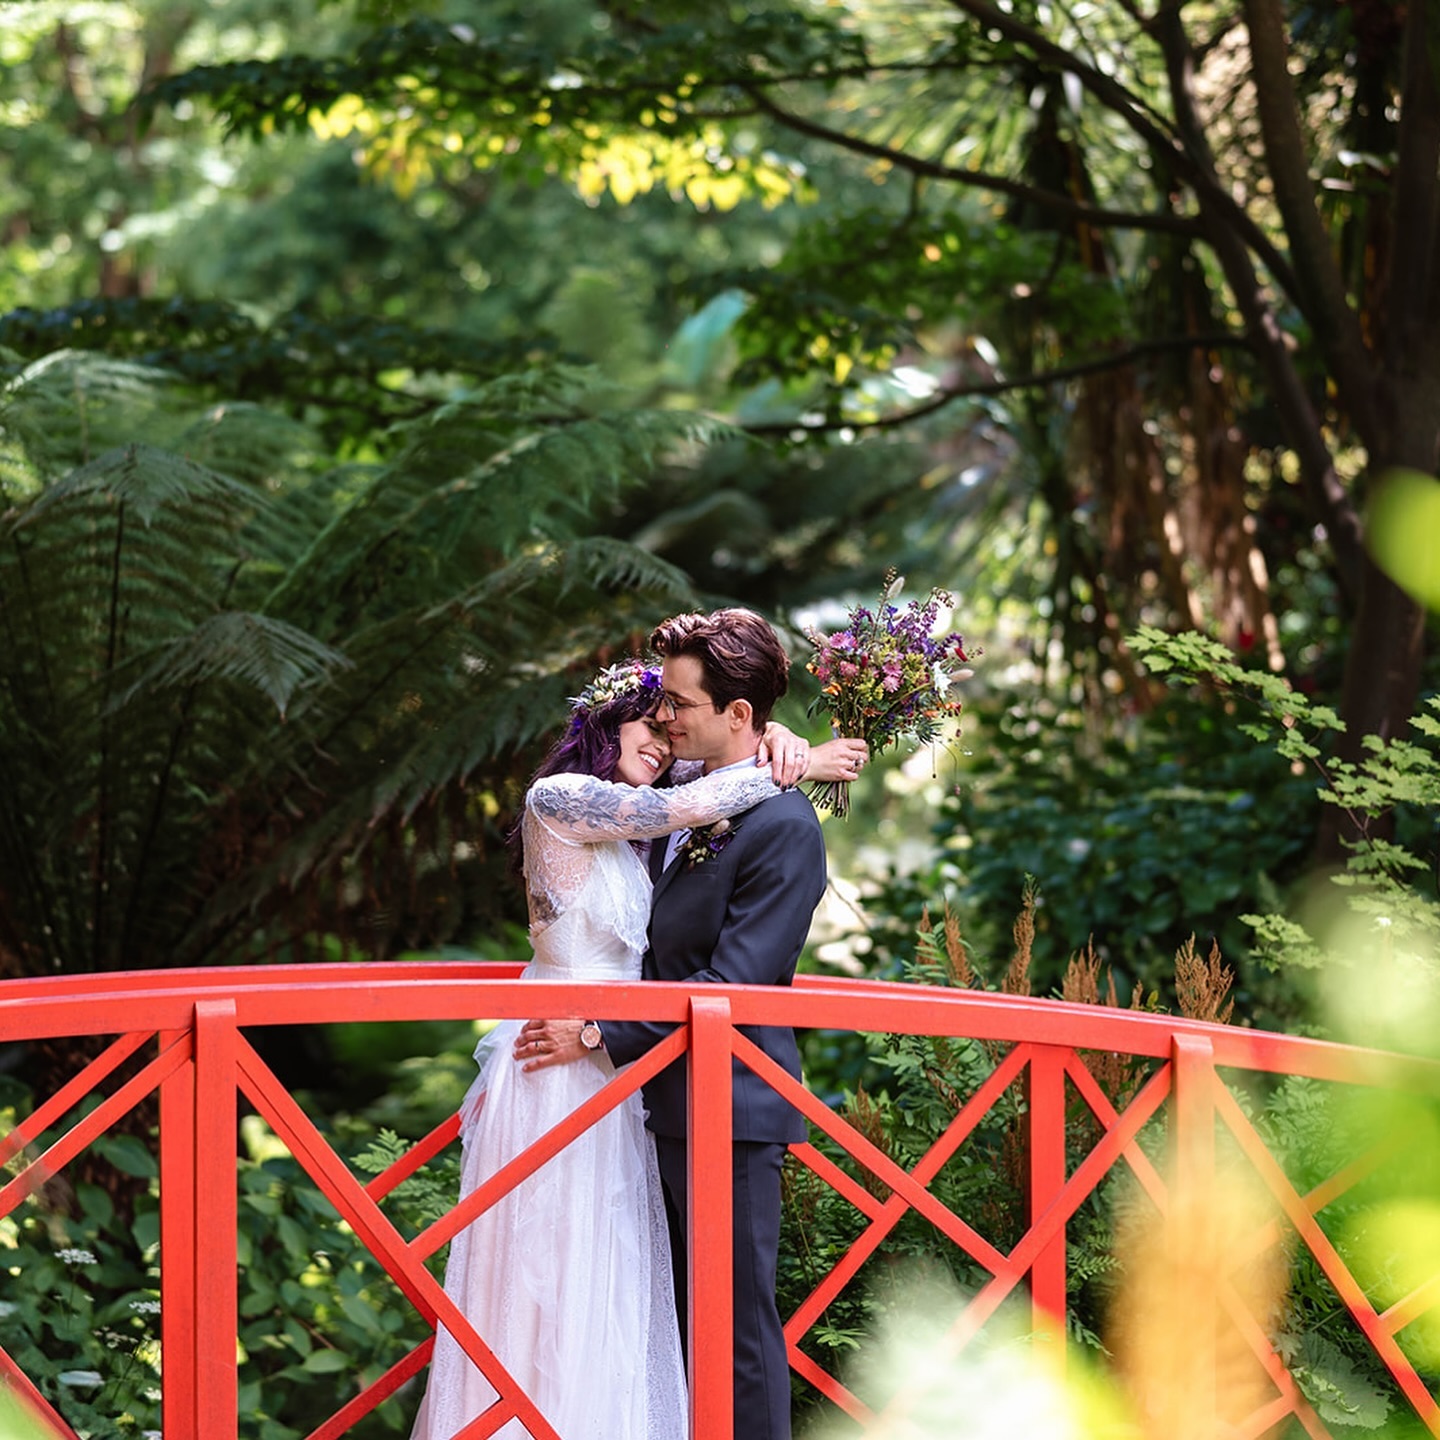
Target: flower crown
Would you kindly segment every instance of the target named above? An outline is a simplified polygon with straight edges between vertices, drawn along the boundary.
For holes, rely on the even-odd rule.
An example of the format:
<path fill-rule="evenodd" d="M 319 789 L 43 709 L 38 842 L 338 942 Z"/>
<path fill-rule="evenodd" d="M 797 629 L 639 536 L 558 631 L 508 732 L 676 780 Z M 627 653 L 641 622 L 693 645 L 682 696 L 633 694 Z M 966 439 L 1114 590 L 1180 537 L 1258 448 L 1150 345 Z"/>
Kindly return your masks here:
<path fill-rule="evenodd" d="M 661 675 L 658 667 L 636 657 L 604 668 L 586 685 L 579 695 L 571 697 L 572 714 L 577 720 L 601 706 L 630 695 L 645 691 L 660 692 Z"/>

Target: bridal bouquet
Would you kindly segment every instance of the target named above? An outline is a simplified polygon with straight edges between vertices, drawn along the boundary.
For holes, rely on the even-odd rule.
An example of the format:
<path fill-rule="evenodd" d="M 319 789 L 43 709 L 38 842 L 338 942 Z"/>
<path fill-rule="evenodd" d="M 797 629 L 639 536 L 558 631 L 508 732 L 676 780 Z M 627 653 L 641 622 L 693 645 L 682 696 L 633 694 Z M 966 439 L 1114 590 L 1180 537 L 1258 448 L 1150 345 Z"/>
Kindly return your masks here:
<path fill-rule="evenodd" d="M 887 573 L 877 607 L 851 609 L 846 628 L 826 635 L 809 633 L 815 652 L 807 666 L 823 688 L 812 709 L 828 713 L 835 734 L 865 739 L 873 757 L 904 738 L 920 745 L 938 738 L 943 722 L 961 711 L 961 701 L 950 694 L 956 681 L 967 677 L 969 658 L 961 635 L 933 636 L 941 606 L 953 607 L 953 596 L 936 588 L 924 602 L 912 600 L 901 609 L 891 602 L 904 583 L 893 570 Z M 809 790 L 813 799 L 843 819 L 848 813 L 849 781 L 818 782 Z"/>

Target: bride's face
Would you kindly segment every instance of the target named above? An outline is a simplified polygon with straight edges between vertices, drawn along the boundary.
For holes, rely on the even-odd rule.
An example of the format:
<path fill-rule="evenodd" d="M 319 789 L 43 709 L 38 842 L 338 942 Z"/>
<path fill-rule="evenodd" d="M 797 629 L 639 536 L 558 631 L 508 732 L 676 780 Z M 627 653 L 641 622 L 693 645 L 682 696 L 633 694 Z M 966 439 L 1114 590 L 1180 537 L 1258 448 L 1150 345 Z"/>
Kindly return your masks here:
<path fill-rule="evenodd" d="M 613 777 L 615 781 L 635 786 L 649 786 L 667 770 L 671 762 L 671 746 L 664 726 L 654 719 L 639 719 L 623 723 L 619 729 L 620 755 Z"/>

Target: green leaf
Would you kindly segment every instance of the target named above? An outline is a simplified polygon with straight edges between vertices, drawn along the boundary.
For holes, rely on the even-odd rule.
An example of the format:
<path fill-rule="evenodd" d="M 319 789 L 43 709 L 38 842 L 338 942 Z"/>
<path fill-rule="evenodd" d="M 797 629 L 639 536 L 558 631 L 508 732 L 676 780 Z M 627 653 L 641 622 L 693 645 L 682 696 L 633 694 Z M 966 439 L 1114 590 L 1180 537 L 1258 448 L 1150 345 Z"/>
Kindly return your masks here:
<path fill-rule="evenodd" d="M 92 1226 L 99 1230 L 107 1228 L 114 1217 L 114 1205 L 109 1193 L 99 1186 L 83 1181 L 77 1187 L 77 1196 L 86 1219 L 87 1228 Z"/>
<path fill-rule="evenodd" d="M 141 1178 L 152 1178 L 158 1176 L 158 1163 L 150 1147 L 137 1137 L 129 1135 L 108 1135 L 96 1138 L 95 1149 L 111 1164 L 125 1174 Z"/>
<path fill-rule="evenodd" d="M 303 1361 L 303 1369 L 310 1374 L 321 1374 L 334 1373 L 351 1368 L 353 1363 L 349 1356 L 339 1350 L 331 1348 L 321 1348 L 312 1351 Z"/>
<path fill-rule="evenodd" d="M 314 1339 L 310 1332 L 292 1316 L 286 1316 L 283 1326 L 284 1334 L 293 1348 L 302 1356 L 308 1356 L 314 1348 Z"/>
<path fill-rule="evenodd" d="M 276 1221 L 276 1230 L 288 1254 L 294 1259 L 308 1263 L 312 1253 L 311 1235 L 302 1224 L 289 1214 L 281 1214 Z"/>
<path fill-rule="evenodd" d="M 132 1234 L 136 1243 L 143 1252 L 148 1251 L 160 1242 L 160 1216 L 157 1208 L 138 1212 L 132 1223 Z"/>
<path fill-rule="evenodd" d="M 1310 1331 L 1301 1338 L 1292 1371 L 1301 1390 L 1328 1423 L 1375 1429 L 1383 1425 L 1391 1410 L 1390 1400 L 1379 1386 L 1360 1372 L 1354 1363 L 1322 1336 Z"/>
<path fill-rule="evenodd" d="M 341 1295 L 340 1306 L 344 1314 L 362 1330 L 378 1336 L 384 1333 L 374 1306 L 359 1295 Z"/>

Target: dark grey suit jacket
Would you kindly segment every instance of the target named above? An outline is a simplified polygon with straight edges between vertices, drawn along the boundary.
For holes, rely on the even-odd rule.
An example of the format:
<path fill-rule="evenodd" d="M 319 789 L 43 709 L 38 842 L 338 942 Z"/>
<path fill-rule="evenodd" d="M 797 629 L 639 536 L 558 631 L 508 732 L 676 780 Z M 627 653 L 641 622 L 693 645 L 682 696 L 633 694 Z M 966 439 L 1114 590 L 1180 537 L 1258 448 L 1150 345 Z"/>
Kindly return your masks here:
<path fill-rule="evenodd" d="M 824 843 L 811 803 L 797 790 L 788 790 L 731 819 L 734 835 L 720 852 L 691 867 L 682 855 L 656 880 L 643 974 L 646 979 L 789 985 L 826 881 Z M 738 1060 L 734 1067 L 734 1140 L 791 1143 L 807 1137 L 803 1117 Z M 687 1096 L 685 1060 L 670 1065 L 643 1088 L 649 1127 L 659 1135 L 682 1137 L 686 1132 Z M 606 1049 L 617 1066 L 635 1060 L 671 1029 L 668 1025 L 610 1021 L 603 1024 Z M 800 1061 L 793 1031 L 787 1027 L 745 1027 L 743 1033 L 799 1080 Z"/>

